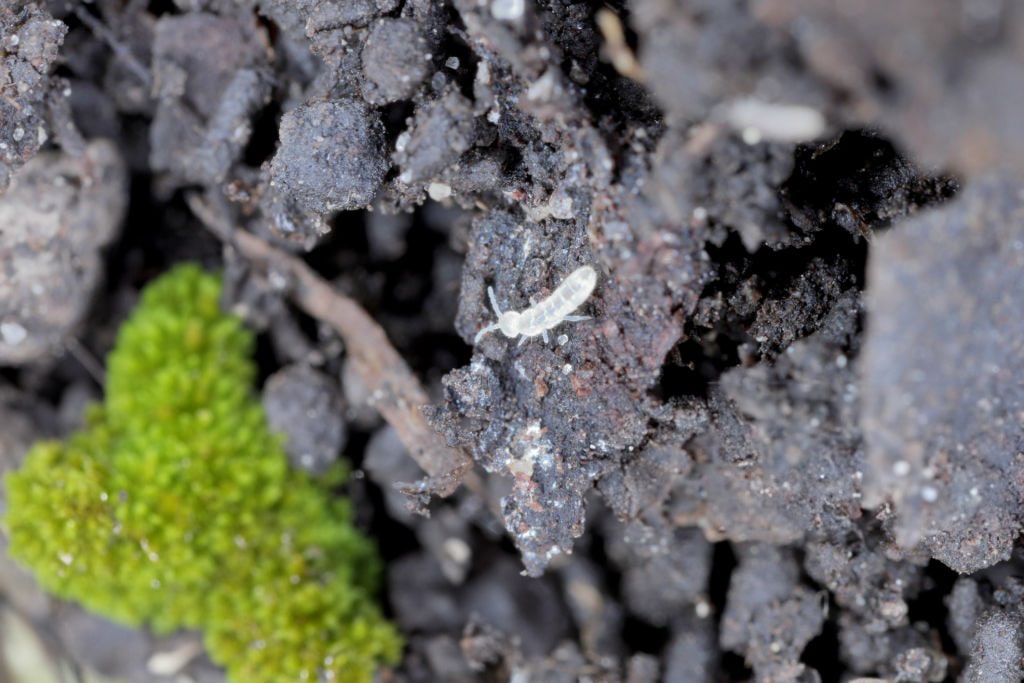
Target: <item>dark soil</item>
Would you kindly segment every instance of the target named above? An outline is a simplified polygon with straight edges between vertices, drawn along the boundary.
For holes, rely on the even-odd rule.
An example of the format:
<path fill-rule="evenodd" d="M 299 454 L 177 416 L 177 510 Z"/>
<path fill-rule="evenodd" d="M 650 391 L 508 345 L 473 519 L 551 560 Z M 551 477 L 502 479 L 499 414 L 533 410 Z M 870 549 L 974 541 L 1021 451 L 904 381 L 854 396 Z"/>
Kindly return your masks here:
<path fill-rule="evenodd" d="M 292 464 L 318 472 L 342 455 L 357 469 L 348 493 L 386 558 L 388 582 L 382 599 L 409 641 L 402 665 L 381 675 L 385 681 L 765 681 L 1017 681 L 1024 678 L 1024 560 L 1019 543 L 1024 511 L 1024 4 L 997 1 L 659 0 L 576 2 L 557 0 L 52 0 L 0 0 L 0 467 L 14 467 L 33 440 L 73 430 L 87 401 L 102 393 L 102 360 L 141 286 L 175 262 L 193 259 L 226 272 L 228 305 L 259 331 L 264 402 L 273 425 L 289 433 Z M 376 319 L 430 394 L 427 419 L 476 469 L 454 495 L 429 501 L 429 516 L 413 514 L 401 484 L 423 478 L 335 330 L 289 302 L 284 276 L 260 275 L 195 208 L 199 200 L 235 225 L 302 259 Z M 194 633 L 163 640 L 121 629 L 43 597 L 11 562 L 0 555 L 0 625 L 33 633 L 52 660 L 132 681 L 169 681 L 151 655 L 194 650 Z M 599 284 L 578 312 L 592 317 L 520 344 L 497 331 L 473 341 L 494 318 L 488 287 L 504 310 L 524 310 L 549 295 L 570 272 L 589 263 Z M 200 656 L 183 656 L 177 674 L 212 683 L 223 675 Z"/>

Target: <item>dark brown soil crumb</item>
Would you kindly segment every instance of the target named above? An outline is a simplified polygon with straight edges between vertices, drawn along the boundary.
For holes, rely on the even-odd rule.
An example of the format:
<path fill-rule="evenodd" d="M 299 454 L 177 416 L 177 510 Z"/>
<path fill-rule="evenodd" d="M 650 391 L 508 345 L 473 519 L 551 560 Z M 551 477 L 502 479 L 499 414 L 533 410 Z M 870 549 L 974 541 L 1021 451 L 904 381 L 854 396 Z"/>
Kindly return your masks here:
<path fill-rule="evenodd" d="M 68 432 L 102 389 L 103 357 L 143 284 L 176 261 L 195 260 L 226 272 L 228 304 L 258 330 L 264 404 L 295 465 L 318 473 L 344 455 L 357 471 L 347 494 L 385 556 L 388 582 L 381 598 L 408 640 L 405 657 L 382 681 L 678 682 L 1017 681 L 1024 677 L 1024 556 L 1018 541 L 1024 523 L 1024 4 L 991 0 L 628 0 L 160 0 L 6 0 L 0 14 L 0 467 L 14 468 L 34 439 Z M 286 300 L 287 282 L 257 273 L 205 227 L 197 203 L 307 262 L 378 321 L 430 393 L 429 422 L 477 466 L 465 487 L 416 516 L 396 486 L 422 477 L 336 333 Z M 161 681 L 152 654 L 196 651 L 195 633 L 164 640 L 124 630 L 42 596 L 22 571 L 0 554 L 0 637 L 17 623 L 34 632 L 53 661 L 124 680 Z M 522 311 L 547 297 L 583 264 L 599 274 L 594 292 L 574 313 L 590 316 L 520 343 L 497 330 L 474 340 L 496 317 L 487 290 L 503 311 Z M 220 681 L 223 674 L 201 655 L 180 658 L 178 680 Z"/>

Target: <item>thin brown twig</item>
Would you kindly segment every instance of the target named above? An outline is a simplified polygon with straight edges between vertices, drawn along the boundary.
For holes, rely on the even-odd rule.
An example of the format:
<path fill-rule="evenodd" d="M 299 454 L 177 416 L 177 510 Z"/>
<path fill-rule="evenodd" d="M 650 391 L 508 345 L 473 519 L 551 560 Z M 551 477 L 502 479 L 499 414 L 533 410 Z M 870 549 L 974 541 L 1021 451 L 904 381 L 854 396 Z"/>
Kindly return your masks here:
<path fill-rule="evenodd" d="M 76 338 L 72 336 L 66 339 L 64 345 L 67 350 L 71 355 L 83 368 L 96 383 L 101 387 L 105 386 L 105 371 L 102 364 L 98 361 L 95 355 L 88 349 Z"/>
<path fill-rule="evenodd" d="M 642 83 L 646 77 L 644 70 L 626 41 L 625 31 L 620 18 L 611 9 L 603 8 L 597 12 L 595 17 L 596 23 L 604 39 L 604 50 L 606 58 L 621 75 Z"/>
<path fill-rule="evenodd" d="M 98 38 L 103 41 L 122 62 L 149 90 L 152 86 L 152 79 L 149 69 L 138 59 L 127 45 L 110 29 L 100 20 L 95 17 L 87 10 L 76 2 L 72 2 L 67 6 L 85 26 Z"/>
<path fill-rule="evenodd" d="M 455 491 L 471 469 L 472 461 L 463 451 L 448 446 L 444 438 L 428 424 L 421 410 L 429 401 L 427 394 L 409 367 L 391 344 L 384 331 L 357 303 L 334 289 L 301 260 L 268 244 L 252 234 L 225 224 L 211 207 L 194 194 L 188 201 L 191 209 L 218 237 L 234 247 L 252 263 L 283 276 L 291 283 L 289 297 L 309 315 L 329 325 L 344 341 L 356 371 L 369 388 L 374 406 L 394 429 L 412 458 L 429 476 L 430 480 L 417 488 L 422 492 L 446 496 Z"/>

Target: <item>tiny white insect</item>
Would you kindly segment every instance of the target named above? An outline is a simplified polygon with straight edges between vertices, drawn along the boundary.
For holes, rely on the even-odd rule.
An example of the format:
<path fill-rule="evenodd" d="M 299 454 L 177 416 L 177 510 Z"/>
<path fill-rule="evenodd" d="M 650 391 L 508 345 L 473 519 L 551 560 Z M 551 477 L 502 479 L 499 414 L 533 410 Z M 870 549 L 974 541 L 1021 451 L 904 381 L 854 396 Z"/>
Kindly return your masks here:
<path fill-rule="evenodd" d="M 518 345 L 523 345 L 528 338 L 540 335 L 548 343 L 548 331 L 563 322 L 575 322 L 589 319 L 591 316 L 569 315 L 589 298 L 597 283 L 597 274 L 593 267 L 587 265 L 579 268 L 568 275 L 549 297 L 520 312 L 512 311 L 502 312 L 492 287 L 488 287 L 488 294 L 491 304 L 498 320 L 480 330 L 473 341 L 476 345 L 484 335 L 496 329 L 500 330 L 506 337 L 513 338 L 523 336 Z"/>

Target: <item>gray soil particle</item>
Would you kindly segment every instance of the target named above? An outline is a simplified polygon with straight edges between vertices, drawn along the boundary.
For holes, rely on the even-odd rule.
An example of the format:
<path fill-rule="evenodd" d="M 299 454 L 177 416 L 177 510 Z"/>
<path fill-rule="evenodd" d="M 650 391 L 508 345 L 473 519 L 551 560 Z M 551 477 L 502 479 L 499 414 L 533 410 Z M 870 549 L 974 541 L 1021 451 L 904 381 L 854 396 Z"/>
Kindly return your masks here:
<path fill-rule="evenodd" d="M 922 647 L 916 647 L 905 650 L 897 655 L 895 659 L 895 681 L 902 683 L 911 683 L 919 681 L 933 682 L 937 683 L 945 679 L 947 671 L 947 661 L 942 653 L 933 649 Z"/>
<path fill-rule="evenodd" d="M 326 2 L 306 3 L 311 5 L 311 12 L 306 20 L 306 28 L 307 34 L 313 34 L 328 29 L 348 26 L 355 27 L 366 27 L 380 12 L 379 3 L 374 0 L 346 0 L 340 1 L 334 0 Z"/>
<path fill-rule="evenodd" d="M 623 650 L 620 635 L 624 621 L 623 609 L 608 593 L 603 581 L 602 567 L 578 555 L 574 555 L 558 569 L 562 589 L 575 627 L 579 630 L 581 647 L 589 659 L 596 661 L 605 658 L 621 656 Z"/>
<path fill-rule="evenodd" d="M 304 365 L 291 365 L 277 372 L 268 379 L 263 388 L 262 401 L 271 429 L 286 435 L 285 448 L 293 466 L 316 475 L 325 473 L 337 459 L 347 441 L 347 428 L 344 421 L 344 405 L 340 389 L 335 382 L 321 372 Z"/>
<path fill-rule="evenodd" d="M 285 197 L 301 210 L 322 214 L 365 207 L 374 197 L 387 169 L 384 147 L 383 127 L 376 113 L 359 100 L 350 99 L 305 104 L 285 114 L 280 124 L 280 145 L 270 165 L 271 189 L 278 195 Z"/>
<path fill-rule="evenodd" d="M 240 20 L 197 12 L 180 16 L 162 17 L 155 26 L 153 48 L 153 89 L 158 101 L 150 136 L 151 149 L 150 164 L 154 169 L 173 171 L 190 181 L 215 183 L 223 181 L 233 163 L 237 161 L 251 134 L 250 118 L 267 101 L 271 92 L 266 70 L 266 53 L 257 33 Z"/>
<path fill-rule="evenodd" d="M 652 540 L 648 534 L 637 534 L 631 544 L 631 557 L 624 572 L 622 589 L 625 607 L 651 624 L 666 625 L 679 614 L 692 609 L 705 592 L 711 563 L 711 546 L 698 529 L 677 529 L 667 538 Z M 627 530 L 627 540 L 631 536 Z"/>
<path fill-rule="evenodd" d="M 664 211 L 670 216 L 711 229 L 711 241 L 720 245 L 730 233 L 738 234 L 747 250 L 753 253 L 766 242 L 774 248 L 803 241 L 803 235 L 796 233 L 782 219 L 782 202 L 778 187 L 791 176 L 794 165 L 793 151 L 791 145 L 767 144 L 749 145 L 732 136 L 717 137 L 703 154 L 687 153 L 690 138 L 672 131 L 661 140 L 657 151 L 658 163 L 649 182 L 654 185 L 648 192 L 657 198 Z"/>
<path fill-rule="evenodd" d="M 0 80 L 3 84 L 3 93 L 0 97 L 0 194 L 6 189 L 15 171 L 35 155 L 49 137 L 47 119 L 47 98 L 67 87 L 58 79 L 51 78 L 50 74 L 58 58 L 58 52 L 68 29 L 63 22 L 56 20 L 38 5 L 15 2 L 0 5 Z"/>
<path fill-rule="evenodd" d="M 799 660 L 805 645 L 819 633 L 824 621 L 824 613 L 820 599 L 814 592 L 798 584 L 798 567 L 792 555 L 784 549 L 762 544 L 741 545 L 739 563 L 730 583 L 727 603 L 722 619 L 719 641 L 723 649 L 740 652 L 752 666 L 758 681 L 785 680 L 818 681 L 816 671 L 807 669 Z"/>
<path fill-rule="evenodd" d="M 241 20 L 199 12 L 176 16 L 164 16 L 155 25 L 153 51 L 154 89 L 159 97 L 182 97 L 186 105 L 205 119 L 212 116 L 224 91 L 237 69 L 256 67 L 265 61 L 266 53 L 259 40 L 259 33 Z"/>
<path fill-rule="evenodd" d="M 988 612 L 978 620 L 977 628 L 970 652 L 970 662 L 960 679 L 966 683 L 1007 683 L 1019 681 L 1024 677 L 1024 667 L 1021 662 L 1024 657 L 1024 648 L 1021 641 L 1022 618 L 1016 609 L 1012 614 L 999 610 Z"/>
<path fill-rule="evenodd" d="M 945 600 L 949 614 L 948 625 L 951 635 L 959 651 L 966 652 L 970 650 L 978 622 L 985 605 L 979 590 L 978 582 L 971 578 L 961 577 L 956 580 L 952 590 Z"/>
<path fill-rule="evenodd" d="M 803 567 L 813 579 L 830 590 L 836 602 L 842 609 L 851 611 L 860 617 L 862 627 L 868 632 L 879 633 L 907 625 L 909 610 L 906 598 L 917 594 L 919 575 L 915 567 L 888 559 L 881 548 L 870 546 L 871 537 L 858 529 L 848 534 L 844 544 L 819 540 L 807 544 Z"/>
<path fill-rule="evenodd" d="M 840 536 L 861 516 L 859 495 L 862 458 L 856 417 L 858 407 L 855 372 L 848 356 L 849 336 L 860 311 L 859 296 L 847 291 L 815 334 L 792 344 L 774 363 L 735 368 L 722 375 L 719 388 L 710 390 L 710 427 L 691 442 L 688 448 L 697 464 L 689 476 L 680 479 L 675 499 L 700 503 L 685 514 L 714 538 L 741 540 L 770 539 L 776 543 L 792 543 L 809 532 Z"/>
<path fill-rule="evenodd" d="M 391 485 L 395 482 L 416 480 L 419 470 L 415 463 L 409 456 L 394 429 L 388 425 L 376 430 L 371 436 L 365 450 L 363 465 L 369 479 L 381 487 L 389 513 L 395 518 L 411 524 L 416 517 L 407 509 L 407 498 Z M 356 427 L 366 427 L 356 421 Z"/>
<path fill-rule="evenodd" d="M 808 265 L 807 269 L 785 287 L 784 291 L 770 293 L 760 302 L 753 321 L 748 329 L 751 337 L 757 344 L 757 352 L 763 357 L 773 357 L 784 351 L 793 350 L 793 344 L 819 328 L 823 320 L 837 312 L 846 311 L 851 313 L 843 323 L 852 323 L 857 310 L 857 300 L 852 289 L 855 282 L 847 264 L 840 260 L 827 261 L 821 258 L 814 258 Z"/>
<path fill-rule="evenodd" d="M 401 169 L 400 182 L 410 184 L 431 178 L 456 162 L 463 153 L 470 149 L 474 140 L 475 126 L 471 102 L 454 89 L 447 89 L 443 95 L 429 104 L 419 107 L 410 128 L 400 136 L 396 145 L 395 162 Z"/>
<path fill-rule="evenodd" d="M 862 368 L 863 416 L 867 462 L 864 489 L 866 506 L 893 505 L 893 527 L 898 545 L 909 550 L 920 544 L 933 556 L 957 571 L 969 573 L 1006 559 L 1023 525 L 1017 501 L 1021 498 L 1019 445 L 1024 441 L 1024 424 L 1016 417 L 1024 413 L 1024 391 L 1019 380 L 1024 373 L 1024 323 L 1019 304 L 1024 295 L 1024 207 L 1020 182 L 1004 177 L 992 177 L 970 185 L 955 204 L 923 214 L 879 238 L 873 246 L 868 272 L 867 303 L 869 314 Z"/>
<path fill-rule="evenodd" d="M 375 22 L 370 27 L 362 50 L 363 96 L 368 103 L 379 105 L 410 98 L 432 69 L 430 44 L 416 22 L 410 19 L 398 19 L 384 18 Z"/>
<path fill-rule="evenodd" d="M 233 164 L 237 162 L 251 134 L 250 117 L 267 102 L 270 92 L 270 85 L 265 76 L 258 71 L 239 68 L 225 86 L 220 103 L 207 122 L 199 121 L 177 100 L 164 101 L 158 109 L 151 132 L 153 148 L 162 150 L 173 149 L 171 155 L 153 154 L 149 162 L 154 169 L 173 170 L 192 181 L 215 183 L 224 181 Z M 177 140 L 176 145 L 169 144 L 170 139 Z"/>
<path fill-rule="evenodd" d="M 101 278 L 103 262 L 100 251 L 119 231 L 127 201 L 127 181 L 123 163 L 115 148 L 107 141 L 90 144 L 81 160 L 55 152 L 43 152 L 23 166 L 15 176 L 6 194 L 0 200 L 0 364 L 17 365 L 39 360 L 59 351 L 68 336 L 76 333 L 92 301 L 92 295 Z"/>
<path fill-rule="evenodd" d="M 703 683 L 714 679 L 719 654 L 714 629 L 714 620 L 684 614 L 679 616 L 672 630 L 672 637 L 666 648 L 664 669 L 664 680 L 676 683 Z"/>
<path fill-rule="evenodd" d="M 933 651 L 932 645 L 927 639 L 925 634 L 911 626 L 907 626 L 880 632 L 870 630 L 858 616 L 848 613 L 841 613 L 838 618 L 840 652 L 844 665 L 852 672 L 863 674 L 876 674 L 896 678 L 900 669 L 898 662 L 904 653 L 915 650 Z"/>

